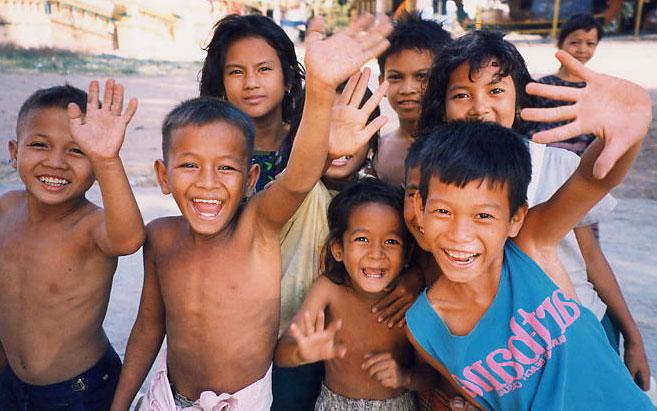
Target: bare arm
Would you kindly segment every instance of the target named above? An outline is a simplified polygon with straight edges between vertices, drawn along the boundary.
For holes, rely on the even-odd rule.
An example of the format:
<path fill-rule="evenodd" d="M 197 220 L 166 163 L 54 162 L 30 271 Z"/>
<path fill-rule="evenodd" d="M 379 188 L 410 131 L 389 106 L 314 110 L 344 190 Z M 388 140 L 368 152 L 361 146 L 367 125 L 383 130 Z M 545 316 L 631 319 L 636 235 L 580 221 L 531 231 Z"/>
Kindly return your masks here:
<path fill-rule="evenodd" d="M 627 81 L 593 72 L 566 53 L 559 52 L 557 56 L 569 70 L 587 81 L 587 88 L 581 89 L 534 84 L 527 85 L 527 92 L 550 98 L 574 102 L 574 105 L 545 109 L 524 109 L 522 115 L 528 121 L 550 121 L 575 120 L 567 125 L 535 134 L 533 139 L 542 143 L 562 140 L 575 135 L 592 133 L 598 137 L 584 154 L 578 168 L 567 182 L 547 202 L 530 209 L 517 241 L 532 257 L 540 257 L 546 249 L 556 250 L 556 244 L 603 196 L 620 183 L 634 161 L 647 132 L 652 116 L 650 98 L 642 88 Z"/>
<path fill-rule="evenodd" d="M 103 215 L 94 231 L 95 240 L 104 253 L 114 256 L 134 253 L 144 241 L 145 233 L 143 221 L 120 158 L 119 152 L 124 139 L 126 127 L 137 109 L 137 99 L 130 100 L 127 108 L 123 112 L 123 87 L 112 80 L 107 80 L 102 104 L 100 108 L 98 81 L 90 82 L 86 115 L 82 115 L 80 108 L 74 103 L 70 104 L 68 110 L 72 137 L 91 162 L 101 191 L 104 209 Z"/>
<path fill-rule="evenodd" d="M 336 87 L 350 76 L 369 60 L 384 51 L 389 46 L 386 37 L 392 28 L 387 18 L 382 17 L 375 20 L 370 16 L 364 16 L 346 29 L 325 40 L 321 40 L 322 25 L 310 27 L 306 43 L 305 65 L 306 69 L 306 98 L 301 121 L 286 170 L 268 188 L 257 195 L 252 201 L 259 223 L 271 230 L 278 232 L 289 219 L 322 175 L 329 150 L 328 138 L 332 107 L 336 93 Z M 367 143 L 367 138 L 362 141 L 353 141 L 351 147 L 360 147 Z M 346 154 L 350 154 L 356 150 L 348 147 Z"/>
<path fill-rule="evenodd" d="M 147 241 L 144 246 L 144 281 L 138 314 L 127 344 L 125 360 L 112 405 L 111 410 L 116 411 L 124 411 L 128 410 L 141 385 L 146 377 L 161 346 L 165 333 L 165 313 L 156 268 L 153 257 L 152 245 Z"/>
<path fill-rule="evenodd" d="M 613 320 L 617 324 L 624 339 L 625 353 L 625 363 L 633 378 L 643 390 L 648 390 L 650 381 L 650 370 L 642 337 L 626 303 L 614 274 L 597 241 L 590 226 L 573 229 L 586 265 L 588 277 L 602 300 L 608 306 L 608 312 Z"/>
<path fill-rule="evenodd" d="M 315 282 L 308 293 L 303 304 L 293 319 L 291 324 L 279 341 L 274 356 L 274 361 L 277 366 L 284 367 L 291 367 L 342 357 L 346 354 L 346 347 L 336 342 L 335 337 L 336 333 L 341 327 L 341 320 L 337 319 L 325 327 L 325 311 L 329 302 L 330 279 L 320 276 Z"/>

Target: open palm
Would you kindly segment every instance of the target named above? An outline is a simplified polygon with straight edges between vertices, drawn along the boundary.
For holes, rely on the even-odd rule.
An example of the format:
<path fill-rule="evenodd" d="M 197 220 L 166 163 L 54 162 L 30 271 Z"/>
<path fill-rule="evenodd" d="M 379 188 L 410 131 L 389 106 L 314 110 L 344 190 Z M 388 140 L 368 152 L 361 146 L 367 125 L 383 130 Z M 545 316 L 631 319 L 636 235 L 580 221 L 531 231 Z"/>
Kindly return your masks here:
<path fill-rule="evenodd" d="M 90 83 L 86 113 L 84 116 L 79 106 L 74 103 L 69 104 L 68 111 L 72 136 L 82 151 L 91 159 L 101 159 L 117 157 L 123 142 L 127 125 L 136 111 L 137 107 L 137 99 L 131 99 L 125 111 L 123 111 L 123 103 L 124 91 L 122 86 L 110 78 L 106 81 L 102 107 L 99 100 L 99 84 L 95 80 Z"/>
<path fill-rule="evenodd" d="M 336 333 L 341 327 L 341 320 L 335 321 L 325 328 L 325 316 L 323 311 L 320 311 L 313 320 L 309 312 L 304 313 L 302 324 L 298 326 L 294 322 L 290 327 L 290 333 L 297 343 L 297 350 L 299 358 L 303 363 L 309 363 L 337 358 L 343 358 L 346 353 L 346 347 L 336 341 Z"/>

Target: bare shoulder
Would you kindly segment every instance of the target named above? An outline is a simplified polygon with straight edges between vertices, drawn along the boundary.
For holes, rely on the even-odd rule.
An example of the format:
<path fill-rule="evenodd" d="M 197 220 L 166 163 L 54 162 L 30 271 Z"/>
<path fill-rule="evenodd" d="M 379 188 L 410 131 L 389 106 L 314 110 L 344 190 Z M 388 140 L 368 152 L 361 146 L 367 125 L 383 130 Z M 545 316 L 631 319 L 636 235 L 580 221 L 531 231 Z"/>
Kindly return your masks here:
<path fill-rule="evenodd" d="M 0 213 L 4 213 L 13 208 L 19 205 L 24 202 L 26 198 L 27 192 L 23 190 L 12 190 L 0 195 Z"/>
<path fill-rule="evenodd" d="M 146 225 L 147 242 L 151 248 L 156 247 L 154 248 L 166 249 L 173 243 L 177 235 L 186 226 L 186 222 L 182 216 L 169 216 L 167 217 L 157 218 Z"/>

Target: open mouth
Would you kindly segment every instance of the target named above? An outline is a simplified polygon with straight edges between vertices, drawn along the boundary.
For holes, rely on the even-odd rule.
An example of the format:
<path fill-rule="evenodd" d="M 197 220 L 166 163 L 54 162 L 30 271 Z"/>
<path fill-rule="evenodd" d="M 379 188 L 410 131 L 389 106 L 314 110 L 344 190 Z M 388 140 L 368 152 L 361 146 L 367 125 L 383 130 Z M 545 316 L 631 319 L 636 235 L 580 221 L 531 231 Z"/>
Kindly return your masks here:
<path fill-rule="evenodd" d="M 343 156 L 341 157 L 331 161 L 331 165 L 337 167 L 341 167 L 346 165 L 353 156 Z"/>
<path fill-rule="evenodd" d="M 362 271 L 363 275 L 368 279 L 373 280 L 383 279 L 385 272 L 383 269 L 377 268 L 363 268 Z"/>
<path fill-rule="evenodd" d="M 469 265 L 474 262 L 475 259 L 481 254 L 461 251 L 443 249 L 442 250 L 447 257 L 449 261 L 458 266 L 465 266 Z"/>
<path fill-rule="evenodd" d="M 38 178 L 41 183 L 50 191 L 58 191 L 62 189 L 66 186 L 70 184 L 70 181 L 62 178 L 50 176 L 39 176 Z"/>
<path fill-rule="evenodd" d="M 194 210 L 201 218 L 206 219 L 211 219 L 216 218 L 219 214 L 223 206 L 223 201 L 215 199 L 192 198 L 192 205 Z"/>

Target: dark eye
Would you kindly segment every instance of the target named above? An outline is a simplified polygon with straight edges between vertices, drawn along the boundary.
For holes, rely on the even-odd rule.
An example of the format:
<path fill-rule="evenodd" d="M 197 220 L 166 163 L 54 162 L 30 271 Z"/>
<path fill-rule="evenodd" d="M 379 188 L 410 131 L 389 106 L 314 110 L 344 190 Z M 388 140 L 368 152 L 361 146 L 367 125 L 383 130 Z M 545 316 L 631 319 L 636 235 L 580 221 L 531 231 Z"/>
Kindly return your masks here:
<path fill-rule="evenodd" d="M 397 74 L 391 74 L 387 76 L 387 80 L 390 81 L 396 81 L 401 79 L 402 78 L 401 75 Z"/>
<path fill-rule="evenodd" d="M 418 73 L 416 77 L 417 77 L 417 79 L 422 81 L 428 78 L 427 73 Z"/>
<path fill-rule="evenodd" d="M 241 69 L 233 69 L 231 70 L 230 70 L 228 74 L 231 75 L 238 75 L 243 73 Z"/>
<path fill-rule="evenodd" d="M 36 141 L 31 143 L 27 146 L 32 147 L 41 148 L 45 148 L 48 146 L 44 142 Z"/>
<path fill-rule="evenodd" d="M 186 162 L 179 165 L 179 168 L 186 168 L 190 169 L 195 168 L 197 167 L 195 163 L 190 162 Z"/>
<path fill-rule="evenodd" d="M 433 211 L 435 214 L 444 215 L 450 215 L 450 212 L 448 210 L 444 209 L 437 209 Z"/>
<path fill-rule="evenodd" d="M 456 100 L 460 99 L 464 99 L 468 98 L 468 94 L 466 93 L 457 93 L 452 96 L 452 99 Z"/>
<path fill-rule="evenodd" d="M 260 67 L 258 70 L 262 72 L 268 71 L 272 71 L 272 68 L 267 66 L 262 66 L 264 67 Z"/>
<path fill-rule="evenodd" d="M 354 242 L 368 242 L 368 239 L 367 238 L 363 236 L 359 236 L 354 239 Z"/>
<path fill-rule="evenodd" d="M 486 213 L 478 213 L 477 216 L 478 219 L 491 219 L 494 217 L 490 214 Z"/>
<path fill-rule="evenodd" d="M 504 89 L 497 87 L 499 88 L 494 88 L 490 90 L 490 93 L 494 95 L 496 95 L 504 93 Z"/>
<path fill-rule="evenodd" d="M 84 153 L 81 149 L 77 148 L 71 148 L 70 151 L 75 154 L 78 155 L 84 155 Z"/>
<path fill-rule="evenodd" d="M 394 239 L 386 239 L 384 243 L 388 245 L 398 245 L 401 243 L 398 240 Z"/>
<path fill-rule="evenodd" d="M 221 171 L 232 171 L 236 170 L 235 168 L 227 165 L 222 165 L 224 166 L 220 166 L 217 168 Z"/>

